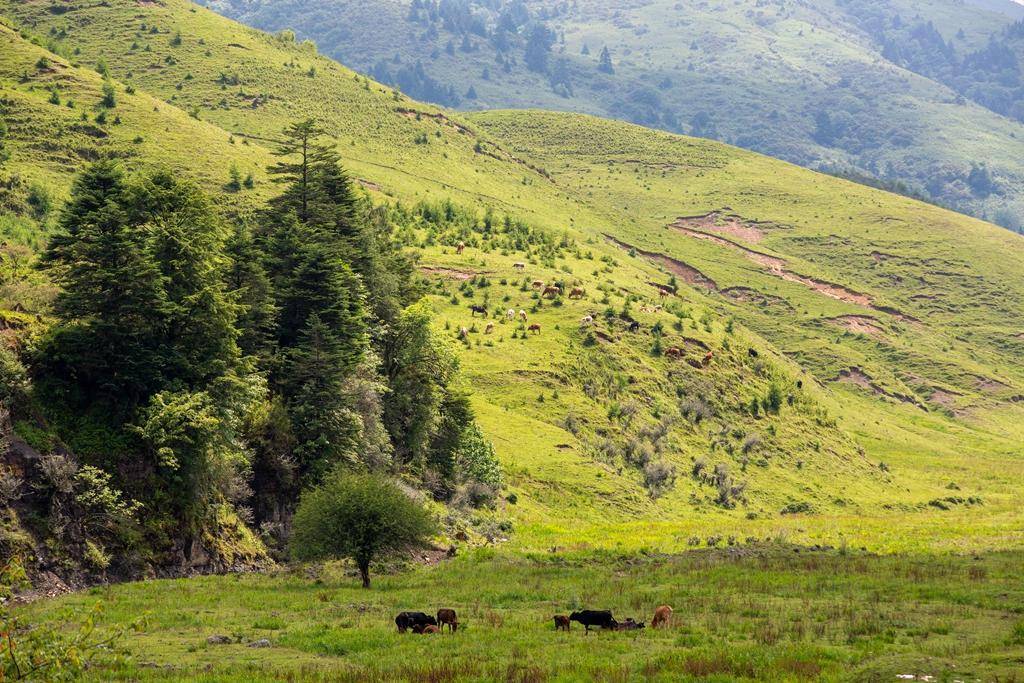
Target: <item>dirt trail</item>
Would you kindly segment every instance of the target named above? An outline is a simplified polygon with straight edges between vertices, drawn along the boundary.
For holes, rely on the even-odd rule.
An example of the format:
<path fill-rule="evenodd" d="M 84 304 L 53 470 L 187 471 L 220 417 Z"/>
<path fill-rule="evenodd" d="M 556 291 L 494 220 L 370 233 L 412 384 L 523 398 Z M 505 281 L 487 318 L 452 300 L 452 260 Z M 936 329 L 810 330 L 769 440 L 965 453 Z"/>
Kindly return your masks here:
<path fill-rule="evenodd" d="M 785 298 L 767 294 L 751 288 L 740 286 L 726 288 L 722 290 L 723 294 L 734 300 L 766 306 L 777 305 L 793 311 L 793 306 Z"/>
<path fill-rule="evenodd" d="M 718 290 L 718 284 L 695 268 L 681 261 L 656 252 L 646 251 L 622 241 L 610 235 L 605 234 L 606 239 L 622 249 L 632 250 L 648 259 L 661 265 L 670 272 L 692 285 L 702 287 L 714 291 Z"/>
<path fill-rule="evenodd" d="M 868 316 L 863 316 L 850 315 L 827 319 L 827 322 L 839 325 L 856 334 L 864 334 L 875 337 L 883 336 L 884 331 L 880 326 L 877 320 Z"/>
<path fill-rule="evenodd" d="M 914 396 L 888 391 L 878 384 L 859 367 L 854 366 L 848 369 L 841 370 L 832 381 L 836 382 L 852 384 L 880 396 L 891 398 L 901 402 L 910 404 L 927 411 L 926 407 Z"/>
<path fill-rule="evenodd" d="M 436 266 L 422 266 L 418 269 L 426 275 L 443 277 L 455 280 L 464 281 L 471 279 L 476 276 L 485 273 L 472 271 L 468 271 Z"/>
<path fill-rule="evenodd" d="M 672 225 L 681 228 L 694 228 L 724 233 L 751 243 L 757 243 L 765 238 L 765 231 L 758 227 L 756 222 L 744 220 L 740 216 L 724 214 L 717 211 L 702 215 L 681 217 Z"/>
<path fill-rule="evenodd" d="M 797 273 L 789 269 L 784 259 L 757 251 L 720 236 L 710 234 L 688 226 L 681 219 L 668 227 L 694 238 L 711 242 L 720 246 L 741 251 L 748 259 L 766 269 L 772 274 L 784 280 L 801 284 L 825 296 L 841 301 L 889 314 L 907 322 L 920 322 L 915 318 L 893 308 L 875 305 L 873 300 L 869 295 L 855 291 L 840 285 Z"/>

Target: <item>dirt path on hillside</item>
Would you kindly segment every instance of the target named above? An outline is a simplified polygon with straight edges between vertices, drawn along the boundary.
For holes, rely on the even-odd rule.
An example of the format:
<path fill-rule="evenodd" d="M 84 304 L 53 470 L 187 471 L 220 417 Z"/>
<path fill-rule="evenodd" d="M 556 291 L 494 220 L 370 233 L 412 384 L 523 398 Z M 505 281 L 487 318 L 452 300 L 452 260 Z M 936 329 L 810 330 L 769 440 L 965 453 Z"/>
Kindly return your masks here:
<path fill-rule="evenodd" d="M 728 215 L 717 211 L 702 215 L 680 217 L 673 225 L 682 228 L 695 228 L 700 230 L 718 232 L 726 234 L 751 243 L 757 243 L 765 239 L 765 232 L 756 222 L 746 221 L 737 215 Z"/>
<path fill-rule="evenodd" d="M 928 410 L 915 396 L 888 391 L 879 384 L 859 367 L 855 366 L 842 370 L 832 381 L 834 382 L 851 384 L 868 391 L 878 396 L 890 398 L 900 402 L 910 404 L 926 411 Z"/>
<path fill-rule="evenodd" d="M 767 270 L 771 274 L 784 280 L 803 285 L 827 297 L 892 315 L 907 322 L 920 322 L 916 319 L 893 308 L 876 305 L 869 295 L 852 290 L 844 286 L 797 273 L 789 269 L 785 259 L 760 252 L 720 236 L 711 234 L 692 227 L 692 221 L 687 222 L 681 219 L 669 225 L 669 227 L 690 237 L 710 242 L 723 247 L 739 251 L 751 261 Z"/>
<path fill-rule="evenodd" d="M 437 266 L 420 266 L 419 269 L 423 274 L 430 276 L 442 277 L 460 281 L 465 281 L 486 273 L 481 272 L 462 270 Z"/>
<path fill-rule="evenodd" d="M 868 316 L 847 315 L 827 319 L 827 322 L 840 326 L 856 334 L 863 334 L 874 337 L 879 337 L 883 336 L 884 331 L 880 326 L 877 320 Z"/>
<path fill-rule="evenodd" d="M 610 235 L 605 234 L 606 239 L 622 249 L 631 250 L 660 265 L 670 272 L 692 285 L 702 287 L 714 291 L 718 290 L 717 284 L 709 277 L 703 274 L 697 269 L 682 261 L 660 253 L 643 250 L 620 240 Z"/>

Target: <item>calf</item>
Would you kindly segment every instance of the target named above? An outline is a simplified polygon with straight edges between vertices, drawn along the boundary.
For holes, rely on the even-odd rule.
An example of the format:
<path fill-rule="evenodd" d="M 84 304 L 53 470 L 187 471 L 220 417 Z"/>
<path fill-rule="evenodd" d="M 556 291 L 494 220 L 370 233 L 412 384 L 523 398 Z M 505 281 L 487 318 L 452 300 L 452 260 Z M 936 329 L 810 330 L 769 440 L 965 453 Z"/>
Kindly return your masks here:
<path fill-rule="evenodd" d="M 535 334 L 540 334 L 541 330 L 541 326 L 539 324 L 535 323 L 533 324 L 532 324 L 528 327 L 528 331 L 532 332 Z"/>
<path fill-rule="evenodd" d="M 677 347 L 669 347 L 664 351 L 666 358 L 680 358 L 682 355 L 682 350 Z"/>
<path fill-rule="evenodd" d="M 437 626 L 437 622 L 434 617 L 422 612 L 404 611 L 395 618 L 395 622 L 398 628 L 398 633 L 405 633 L 410 630 L 416 633 L 422 633 L 427 626 Z"/>
<path fill-rule="evenodd" d="M 439 627 L 434 625 L 427 625 L 422 629 L 421 634 L 433 634 L 440 633 Z"/>
<path fill-rule="evenodd" d="M 665 628 L 669 626 L 673 612 L 672 606 L 662 605 L 656 608 L 653 618 L 651 622 L 652 628 Z"/>
<path fill-rule="evenodd" d="M 527 314 L 525 310 L 520 310 L 518 314 L 521 321 L 526 322 L 528 318 Z"/>
<path fill-rule="evenodd" d="M 713 359 L 714 355 L 712 351 L 708 351 L 703 358 L 702 363 L 703 366 L 707 366 L 711 361 Z"/>
<path fill-rule="evenodd" d="M 583 298 L 585 295 L 585 290 L 581 287 L 575 287 L 571 290 L 568 298 L 572 299 L 575 298 Z"/>
<path fill-rule="evenodd" d="M 535 289 L 539 289 L 544 287 L 545 286 L 545 282 L 541 280 L 534 280 L 532 283 L 532 287 Z"/>
<path fill-rule="evenodd" d="M 616 629 L 618 625 L 614 619 L 610 610 L 584 610 L 573 612 L 569 617 L 569 621 L 576 621 L 585 627 L 585 632 L 588 634 L 591 627 L 599 627 L 603 629 Z"/>
<path fill-rule="evenodd" d="M 621 631 L 636 630 L 645 629 L 645 622 L 637 622 L 631 617 L 618 624 L 616 630 Z"/>
<path fill-rule="evenodd" d="M 569 617 L 565 615 L 554 615 L 554 622 L 556 631 L 570 631 L 571 622 Z"/>
<path fill-rule="evenodd" d="M 456 246 L 456 253 L 462 255 L 466 246 L 465 243 L 460 241 Z"/>
<path fill-rule="evenodd" d="M 455 610 L 446 608 L 438 609 L 437 616 L 437 621 L 441 630 L 448 624 L 450 631 L 454 633 L 457 630 L 458 624 L 457 616 Z"/>

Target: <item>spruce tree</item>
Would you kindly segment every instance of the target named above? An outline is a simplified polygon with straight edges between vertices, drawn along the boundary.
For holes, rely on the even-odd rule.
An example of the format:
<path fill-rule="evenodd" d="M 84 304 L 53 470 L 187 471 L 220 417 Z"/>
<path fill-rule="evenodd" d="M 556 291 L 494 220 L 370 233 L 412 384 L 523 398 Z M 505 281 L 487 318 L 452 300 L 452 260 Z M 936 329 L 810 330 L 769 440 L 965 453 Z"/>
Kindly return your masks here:
<path fill-rule="evenodd" d="M 132 222 L 125 179 L 120 167 L 112 161 L 101 161 L 89 167 L 76 181 L 70 199 L 60 219 L 60 231 L 52 239 L 41 260 L 60 289 L 53 306 L 59 322 L 39 354 L 50 367 L 52 378 L 77 384 L 80 401 L 98 400 L 129 410 L 158 389 L 163 380 L 164 360 L 162 345 L 170 305 L 163 290 L 161 272 L 148 248 L 149 229 Z"/>
<path fill-rule="evenodd" d="M 340 339 L 332 326 L 313 313 L 308 318 L 295 345 L 288 350 L 285 371 L 289 412 L 292 418 L 292 430 L 296 442 L 295 451 L 300 476 L 305 483 L 316 483 L 337 464 L 344 461 L 357 462 L 357 450 L 360 425 L 355 414 L 348 409 L 342 384 L 349 369 L 343 360 L 349 351 L 345 342 Z"/>
<path fill-rule="evenodd" d="M 313 223 L 313 207 L 318 205 L 319 192 L 324 188 L 317 180 L 317 172 L 326 163 L 337 162 L 338 158 L 333 146 L 320 141 L 325 132 L 312 118 L 291 125 L 282 132 L 283 138 L 273 153 L 280 160 L 267 169 L 273 180 L 286 186 L 285 191 L 270 202 L 271 208 L 279 214 L 293 212 L 301 223 Z"/>
<path fill-rule="evenodd" d="M 239 333 L 238 344 L 242 354 L 256 357 L 263 363 L 271 358 L 275 344 L 276 310 L 271 283 L 263 265 L 264 255 L 257 245 L 248 227 L 242 222 L 238 222 L 225 245 L 227 264 L 225 274 L 226 285 L 238 307 L 236 322 Z"/>
<path fill-rule="evenodd" d="M 614 74 L 614 69 L 609 49 L 605 45 L 600 54 L 599 59 L 598 70 L 607 74 Z"/>

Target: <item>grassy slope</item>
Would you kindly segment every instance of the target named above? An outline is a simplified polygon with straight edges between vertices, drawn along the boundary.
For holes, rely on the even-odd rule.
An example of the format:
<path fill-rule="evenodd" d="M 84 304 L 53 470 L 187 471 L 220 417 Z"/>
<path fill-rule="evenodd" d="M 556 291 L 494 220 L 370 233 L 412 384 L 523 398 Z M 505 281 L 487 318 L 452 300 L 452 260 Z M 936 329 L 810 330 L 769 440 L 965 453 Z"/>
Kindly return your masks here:
<path fill-rule="evenodd" d="M 38 6 L 18 6 L 21 19 L 66 22 L 84 65 L 104 54 L 116 77 L 134 82 L 139 94 L 129 97 L 118 83 L 120 123 L 88 149 L 141 149 L 174 167 L 191 169 L 214 191 L 225 181 L 231 161 L 257 174 L 256 196 L 271 191 L 259 170 L 268 157 L 262 142 L 293 117 L 315 112 L 338 132 L 349 163 L 380 199 L 445 197 L 476 206 L 491 204 L 576 239 L 550 267 L 521 254 L 427 245 L 423 262 L 464 272 L 488 271 L 491 285 L 472 294 L 492 307 L 534 308 L 536 299 L 512 284 L 514 261 L 530 261 L 526 277 L 579 279 L 590 299 L 537 309 L 543 335 L 513 341 L 507 324 L 461 351 L 482 422 L 498 449 L 519 504 L 509 507 L 518 531 L 504 551 L 476 551 L 445 565 L 379 579 L 375 592 L 355 591 L 351 578 L 330 567 L 317 577 L 291 574 L 148 582 L 92 591 L 24 608 L 27 617 L 52 620 L 101 598 L 109 606 L 100 629 L 149 613 L 149 628 L 127 642 L 135 663 L 92 671 L 94 679 L 248 681 L 287 677 L 367 680 L 493 678 L 516 680 L 755 678 L 770 680 L 887 680 L 904 673 L 983 679 L 1014 673 L 1020 660 L 1018 555 L 876 557 L 752 547 L 644 558 L 640 548 L 674 549 L 713 535 L 861 544 L 884 550 L 971 550 L 1020 546 L 1021 415 L 1009 400 L 1021 387 L 1020 296 L 1020 241 L 988 225 L 719 145 L 576 116 L 500 112 L 450 120 L 474 132 L 395 112 L 396 106 L 437 113 L 355 78 L 352 73 L 176 1 L 161 8 L 114 2 L 56 18 Z M 61 188 L 80 165 L 73 136 L 49 135 L 79 122 L 46 101 L 51 74 L 32 71 L 41 50 L 5 31 L 0 60 L 0 88 L 21 114 L 13 119 L 15 172 Z M 642 493 L 634 470 L 599 460 L 591 447 L 601 429 L 615 436 L 625 428 L 605 415 L 612 401 L 640 403 L 638 422 L 649 422 L 652 408 L 674 410 L 677 387 L 686 396 L 705 395 L 721 418 L 672 428 L 666 455 L 683 469 L 675 491 L 655 502 Z M 762 307 L 683 285 L 672 307 L 689 312 L 677 330 L 670 315 L 634 311 L 646 333 L 633 338 L 618 324 L 598 323 L 609 340 L 585 347 L 576 323 L 586 310 L 623 306 L 623 291 L 650 295 L 669 274 L 605 241 L 606 232 L 651 252 L 674 255 L 713 277 L 720 288 L 741 285 L 778 297 Z M 754 249 L 786 258 L 793 271 L 853 287 L 920 320 L 919 324 L 831 299 L 767 273 L 735 250 L 665 229 L 677 217 L 725 207 L 748 218 L 774 222 Z M 643 618 L 662 601 L 676 606 L 676 628 L 658 633 L 553 636 L 549 615 L 587 605 Z M 432 642 L 392 634 L 391 618 L 397 609 L 434 609 L 442 603 L 458 609 L 467 627 L 458 637 Z M 750 482 L 749 504 L 727 512 L 710 503 L 714 492 L 685 475 L 693 457 L 728 463 Z M 717 353 L 711 368 L 700 370 L 650 355 L 649 325 L 663 322 L 669 340 L 698 339 Z M 736 406 L 764 392 L 769 378 L 806 387 L 780 417 L 752 419 Z M 62 95 L 93 116 L 101 82 L 90 70 L 61 67 Z M 764 438 L 744 475 L 735 456 L 709 444 L 723 425 Z M 855 363 L 887 392 L 913 395 L 929 411 L 828 380 Z M 442 279 L 436 297 L 440 329 L 470 324 L 465 303 L 449 304 L 456 283 Z M 823 319 L 851 313 L 875 317 L 884 337 L 853 336 Z M 142 22 L 162 28 L 146 55 L 120 55 L 134 38 L 118 29 Z M 272 640 L 271 649 L 206 645 L 215 633 Z M 982 495 L 985 504 L 940 511 L 926 501 L 950 495 Z M 958 391 L 955 418 L 932 403 L 932 384 Z M 818 514 L 780 516 L 780 506 L 794 500 L 813 502 Z M 241 87 L 224 92 L 216 82 L 221 69 L 247 74 Z M 274 96 L 262 107 L 231 105 L 242 91 Z M 584 424 L 578 439 L 560 426 L 570 411 Z M 1018 389 L 980 389 L 972 375 L 996 379 Z M 551 182 L 512 156 L 549 169 Z M 472 151 L 477 137 L 498 159 Z M 893 256 L 880 265 L 869 254 L 875 248 Z M 148 70 L 171 53 L 179 63 Z M 621 548 L 625 557 L 584 549 Z M 181 31 L 183 46 L 170 46 L 172 31 Z M 178 108 L 199 107 L 199 122 Z M 426 131 L 430 145 L 410 143 Z M 835 430 L 821 411 L 840 419 Z M 170 133 L 180 145 L 159 144 Z"/>
<path fill-rule="evenodd" d="M 41 34 L 62 29 L 82 65 L 106 59 L 114 76 L 171 103 L 156 106 L 168 120 L 151 121 L 125 101 L 120 134 L 156 140 L 161 129 L 211 137 L 209 160 L 197 165 L 213 186 L 230 158 L 257 174 L 257 192 L 268 191 L 257 163 L 267 158 L 262 144 L 291 119 L 317 115 L 337 134 L 345 160 L 374 192 L 406 200 L 447 197 L 464 204 L 489 205 L 577 239 L 581 247 L 551 265 L 530 264 L 528 278 L 576 280 L 589 290 L 590 301 L 541 308 L 534 316 L 546 330 L 540 337 L 512 341 L 510 327 L 500 326 L 495 337 L 475 336 L 463 355 L 482 421 L 499 451 L 522 503 L 511 509 L 519 524 L 518 543 L 535 548 L 572 541 L 600 545 L 681 547 L 695 536 L 839 538 L 880 548 L 1002 546 L 1017 523 L 1019 412 L 1009 401 L 1021 385 L 1021 344 L 1012 325 L 1020 313 L 1019 238 L 975 221 L 723 146 L 609 122 L 565 115 L 494 113 L 464 121 L 402 97 L 322 58 L 179 1 L 144 6 L 122 1 L 52 15 L 37 4 L 6 3 L 5 11 Z M 651 297 L 650 281 L 667 282 L 667 274 L 604 241 L 604 234 L 693 263 L 724 288 L 734 284 L 768 292 L 792 308 L 784 314 L 684 286 L 674 306 L 690 315 L 675 329 L 670 315 L 634 311 L 646 326 L 660 320 L 669 332 L 665 346 L 691 336 L 718 353 L 713 370 L 698 370 L 649 355 L 650 336 L 630 337 L 619 324 L 599 323 L 608 340 L 586 348 L 576 323 L 585 312 L 603 310 L 598 287 L 607 291 L 607 304 L 620 309 L 628 293 Z M 921 321 L 915 324 L 832 299 L 768 273 L 737 251 L 665 229 L 675 217 L 726 207 L 747 218 L 779 222 L 758 249 L 784 257 L 793 271 L 848 286 Z M 657 412 L 674 414 L 678 396 L 708 398 L 719 418 L 696 426 L 681 420 L 671 431 L 665 457 L 679 467 L 677 489 L 655 502 L 642 492 L 637 471 L 596 453 L 605 435 L 622 442 Z M 437 246 L 426 249 L 424 263 L 489 275 L 491 308 L 533 308 L 536 298 L 515 286 L 512 264 L 525 256 L 468 249 L 461 257 Z M 748 505 L 729 512 L 712 505 L 713 489 L 686 476 L 695 458 L 728 465 L 736 478 L 749 481 Z M 775 380 L 799 399 L 781 418 L 753 418 L 740 409 Z M 14 78 L 38 57 L 27 47 L 7 72 L 10 85 L 46 111 L 43 73 L 15 86 Z M 826 319 L 848 314 L 873 315 L 884 329 L 882 337 L 845 334 Z M 913 396 L 914 406 L 830 381 L 850 367 L 860 368 L 885 394 Z M 435 299 L 441 321 L 453 331 L 469 323 L 464 303 L 450 305 L 453 282 Z M 67 175 L 75 166 L 20 152 L 26 174 Z M 982 497 L 986 504 L 939 512 L 927 502 L 953 494 Z M 643 408 L 632 429 L 605 417 L 610 405 L 632 402 Z M 156 154 L 192 164 L 191 148 L 165 145 Z M 819 515 L 779 516 L 788 503 L 808 503 Z M 85 94 L 99 87 L 95 74 L 72 69 Z M 570 412 L 585 424 L 577 438 L 561 427 Z M 880 268 L 868 254 L 880 245 L 895 258 Z M 937 388 L 955 397 L 953 408 L 929 402 Z M 754 434 L 762 441 L 745 459 L 739 445 Z M 731 315 L 755 332 L 724 332 Z M 220 86 L 220 73 L 239 75 L 239 86 Z M 751 346 L 763 349 L 763 361 L 754 362 L 745 352 Z M 252 143 L 231 145 L 226 130 Z M 978 388 L 976 377 L 1005 383 Z M 926 287 L 936 299 L 910 298 Z M 550 181 L 530 166 L 542 166 L 553 174 Z M 599 261 L 601 255 L 618 260 L 615 268 Z M 205 124 L 180 113 L 194 110 Z M 429 144 L 412 144 L 424 132 Z"/>
<path fill-rule="evenodd" d="M 972 103 L 955 103 L 956 97 L 947 87 L 894 66 L 855 27 L 846 10 L 835 3 L 763 3 L 754 9 L 743 3 L 660 0 L 613 7 L 600 0 L 583 0 L 547 23 L 565 39 L 551 58 L 568 58 L 575 90 L 569 98 L 552 91 L 547 76 L 526 70 L 518 48 L 510 55 L 519 63 L 507 74 L 497 63 L 494 48 L 477 38 L 478 51 L 449 54 L 443 49 L 450 39 L 458 46 L 462 37 L 442 30 L 434 41 L 424 39 L 424 26 L 408 21 L 408 0 L 384 0 L 372 3 L 338 0 L 327 3 L 226 1 L 212 3 L 238 19 L 271 31 L 290 27 L 334 49 L 333 54 L 358 69 L 368 70 L 383 59 L 393 69 L 395 56 L 408 66 L 420 59 L 431 76 L 463 93 L 472 85 L 479 97 L 459 105 L 469 110 L 511 107 L 583 112 L 665 127 L 666 121 L 639 119 L 621 104 L 633 89 L 646 87 L 662 104 L 657 108 L 676 116 L 685 132 L 698 111 L 712 114 L 718 137 L 805 165 L 844 162 L 889 178 L 898 178 L 924 184 L 950 168 L 968 171 L 972 163 L 984 161 L 1005 181 L 1011 206 L 1024 210 L 1019 191 L 1024 140 L 1024 127 Z M 907 21 L 924 16 L 962 53 L 980 48 L 1011 19 L 998 12 L 953 1 L 930 3 L 926 9 L 913 2 L 892 1 Z M 821 110 L 853 113 L 863 149 L 824 148 L 813 140 L 814 115 Z M 989 215 L 1004 202 L 1001 198 L 979 199 L 951 189 L 938 198 L 977 215 Z M 605 44 L 614 52 L 615 75 L 596 73 L 597 55 Z M 544 1 L 528 3 L 533 11 L 562 4 Z M 889 141 L 895 130 L 909 136 L 905 144 Z M 590 56 L 580 54 L 584 44 L 590 48 Z M 654 87 L 667 77 L 671 85 Z"/>

